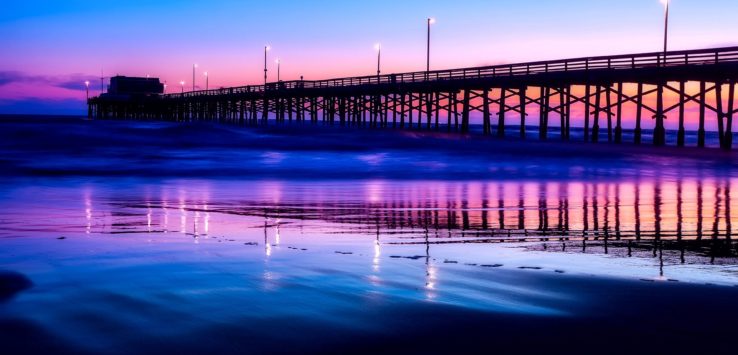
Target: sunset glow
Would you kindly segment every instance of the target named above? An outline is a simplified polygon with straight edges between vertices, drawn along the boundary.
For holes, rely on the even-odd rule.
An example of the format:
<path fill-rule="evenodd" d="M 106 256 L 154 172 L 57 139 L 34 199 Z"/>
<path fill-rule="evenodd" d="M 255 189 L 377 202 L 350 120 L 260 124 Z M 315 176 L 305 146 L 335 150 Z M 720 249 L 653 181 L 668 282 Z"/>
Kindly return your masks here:
<path fill-rule="evenodd" d="M 382 73 L 390 73 L 423 70 L 425 66 L 425 18 L 430 14 L 443 14 L 442 20 L 433 25 L 432 67 L 437 69 L 586 56 L 657 51 L 661 49 L 663 32 L 663 9 L 658 2 L 634 0 L 603 2 L 576 0 L 547 1 L 543 3 L 469 0 L 448 9 L 442 2 L 405 1 L 400 4 L 380 1 L 369 6 L 325 0 L 309 4 L 278 1 L 263 4 L 255 11 L 246 3 L 224 1 L 218 6 L 191 1 L 127 2 L 116 4 L 81 1 L 70 2 L 32 1 L 21 4 L 6 4 L 0 19 L 0 44 L 6 54 L 0 58 L 0 113 L 7 113 L 55 102 L 59 108 L 50 111 L 78 113 L 84 110 L 85 80 L 99 82 L 101 67 L 109 75 L 150 76 L 173 82 L 190 75 L 194 61 L 220 74 L 210 79 L 210 88 L 263 83 L 263 52 L 265 40 L 275 46 L 274 55 L 293 63 L 281 71 L 282 80 L 293 80 L 303 76 L 307 80 L 374 74 L 376 70 L 376 58 L 364 55 L 365 44 L 380 38 L 390 50 L 382 56 Z M 726 46 L 738 43 L 738 25 L 730 16 L 738 11 L 738 3 L 726 0 L 704 2 L 684 0 L 670 7 L 670 50 Z M 489 26 L 490 22 L 515 31 L 500 32 Z M 99 87 L 92 85 L 90 95 L 98 95 Z M 204 88 L 205 80 L 197 80 L 196 87 Z"/>

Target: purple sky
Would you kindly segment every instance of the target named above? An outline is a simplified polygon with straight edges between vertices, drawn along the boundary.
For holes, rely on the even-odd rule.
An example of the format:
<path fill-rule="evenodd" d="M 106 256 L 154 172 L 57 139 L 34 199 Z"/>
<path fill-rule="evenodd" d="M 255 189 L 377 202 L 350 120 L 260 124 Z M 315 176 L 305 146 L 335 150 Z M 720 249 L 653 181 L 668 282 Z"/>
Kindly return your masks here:
<path fill-rule="evenodd" d="M 84 80 L 92 80 L 91 95 L 99 94 L 101 69 L 105 75 L 155 76 L 167 81 L 170 89 L 176 90 L 181 79 L 191 88 L 193 63 L 198 63 L 197 86 L 204 87 L 204 70 L 210 73 L 210 88 L 259 83 L 263 80 L 263 45 L 272 45 L 269 62 L 271 79 L 275 79 L 275 58 L 282 59 L 282 80 L 298 79 L 301 74 L 310 79 L 373 74 L 376 70 L 375 43 L 383 43 L 383 73 L 421 70 L 425 65 L 425 17 L 432 16 L 438 19 L 432 30 L 432 67 L 436 69 L 559 58 L 657 51 L 662 45 L 664 8 L 657 0 L 630 0 L 608 1 L 576 0 L 522 1 L 515 0 L 403 1 L 255 1 L 192 1 L 182 0 L 106 2 L 100 1 L 28 1 L 5 4 L 0 17 L 0 113 L 82 113 L 84 109 Z M 738 0 L 672 0 L 670 23 L 670 49 L 686 49 L 738 45 Z"/>

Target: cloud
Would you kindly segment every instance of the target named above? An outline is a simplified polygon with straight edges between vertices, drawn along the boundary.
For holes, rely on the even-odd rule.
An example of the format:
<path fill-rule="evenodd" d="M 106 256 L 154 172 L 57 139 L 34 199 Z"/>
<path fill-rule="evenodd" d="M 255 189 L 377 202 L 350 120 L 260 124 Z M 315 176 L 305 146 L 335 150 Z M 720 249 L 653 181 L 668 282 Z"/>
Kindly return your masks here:
<path fill-rule="evenodd" d="M 65 78 L 57 78 L 57 80 L 53 81 L 52 84 L 54 86 L 71 90 L 79 90 L 84 89 L 84 81 L 90 81 L 92 86 L 100 79 L 95 77 L 78 74 L 73 74 Z"/>
<path fill-rule="evenodd" d="M 25 75 L 19 72 L 13 71 L 0 71 L 0 86 L 9 84 L 15 82 L 19 81 L 23 81 L 25 77 Z"/>
<path fill-rule="evenodd" d="M 98 78 L 90 75 L 78 74 L 74 74 L 54 76 L 34 75 L 18 71 L 0 71 L 0 86 L 8 85 L 16 83 L 35 84 L 50 86 L 72 90 L 83 90 L 85 81 L 95 82 Z"/>
<path fill-rule="evenodd" d="M 48 99 L 36 99 L 8 100 L 0 99 L 0 115 L 15 114 L 42 114 L 46 115 L 50 114 L 54 115 L 58 114 L 63 115 L 76 115 L 81 116 L 87 113 L 84 100 L 80 99 L 64 99 L 60 100 Z"/>

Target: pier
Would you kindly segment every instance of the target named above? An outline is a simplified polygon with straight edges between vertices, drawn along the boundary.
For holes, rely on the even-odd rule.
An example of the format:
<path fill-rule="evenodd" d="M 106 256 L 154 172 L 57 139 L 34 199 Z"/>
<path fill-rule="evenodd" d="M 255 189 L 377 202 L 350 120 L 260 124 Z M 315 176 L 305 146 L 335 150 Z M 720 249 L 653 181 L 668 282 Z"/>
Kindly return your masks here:
<path fill-rule="evenodd" d="M 582 122 L 583 135 L 577 139 L 595 143 L 599 142 L 667 145 L 665 120 L 678 121 L 677 146 L 687 146 L 685 122 L 688 105 L 696 105 L 698 120 L 696 146 L 705 148 L 708 119 L 714 120 L 721 149 L 733 149 L 733 116 L 737 111 L 734 101 L 735 84 L 738 79 L 738 47 L 708 49 L 580 58 L 479 67 L 317 80 L 280 81 L 258 85 L 126 98 L 95 97 L 88 100 L 88 116 L 92 119 L 141 119 L 185 122 L 210 121 L 247 125 L 300 123 L 447 132 L 470 133 L 472 115 L 481 117 L 481 134 L 503 138 L 510 134 L 510 122 L 517 126 L 515 135 L 525 140 L 527 127 L 536 125 L 539 140 L 556 138 L 566 141 L 572 140 L 572 117 Z M 636 112 L 633 125 L 625 127 L 626 105 Z M 645 120 L 654 120 L 652 135 L 643 135 Z M 667 103 L 666 96 L 676 98 L 676 103 Z M 626 142 L 624 130 L 633 131 Z M 644 138 L 652 136 L 652 142 L 644 142 Z"/>

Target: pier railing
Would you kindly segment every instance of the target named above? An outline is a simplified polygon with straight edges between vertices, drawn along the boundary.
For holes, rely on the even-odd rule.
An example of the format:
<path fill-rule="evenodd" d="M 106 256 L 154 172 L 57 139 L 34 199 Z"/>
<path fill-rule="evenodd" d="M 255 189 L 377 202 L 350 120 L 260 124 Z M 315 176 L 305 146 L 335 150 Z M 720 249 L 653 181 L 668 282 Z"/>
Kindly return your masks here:
<path fill-rule="evenodd" d="M 303 80 L 275 82 L 264 85 L 255 85 L 191 92 L 167 94 L 166 98 L 181 98 L 250 93 L 260 93 L 264 91 L 339 88 L 346 88 L 373 85 L 407 84 L 476 79 L 485 79 L 555 73 L 576 72 L 594 70 L 616 70 L 705 65 L 738 62 L 738 47 L 726 47 L 724 48 L 662 52 L 608 56 L 589 57 L 549 61 L 545 61 L 443 70 L 423 71 L 405 73 L 339 78 L 313 81 Z"/>

